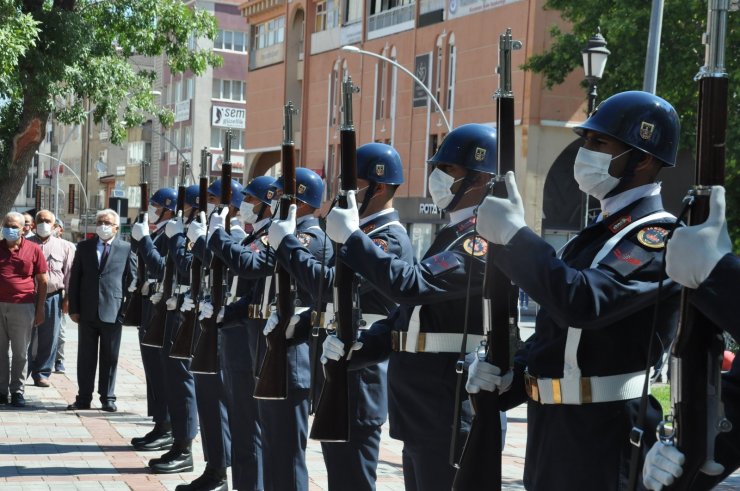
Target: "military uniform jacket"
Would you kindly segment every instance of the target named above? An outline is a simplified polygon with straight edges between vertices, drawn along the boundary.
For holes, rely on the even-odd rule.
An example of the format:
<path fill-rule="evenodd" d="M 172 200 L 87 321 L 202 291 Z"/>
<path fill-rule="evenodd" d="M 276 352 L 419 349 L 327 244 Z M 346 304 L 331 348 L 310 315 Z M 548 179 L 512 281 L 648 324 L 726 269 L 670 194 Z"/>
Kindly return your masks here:
<path fill-rule="evenodd" d="M 222 230 L 216 230 L 208 243 L 208 248 L 225 262 L 233 272 L 241 278 L 254 281 L 250 297 L 252 303 L 256 303 L 264 297 L 264 280 L 273 275 L 275 268 L 275 252 L 269 246 L 267 235 L 269 223 L 246 238 L 245 245 L 235 241 Z M 310 385 L 310 375 L 308 346 L 305 341 L 290 346 L 288 352 L 289 374 L 289 386 L 295 389 L 307 389 Z M 318 219 L 314 218 L 302 222 L 297 228 L 297 233 L 304 233 L 316 238 L 323 234 L 318 225 Z M 311 296 L 309 292 L 298 285 L 297 292 L 298 306 L 311 306 Z M 311 240 L 312 246 L 308 249 L 319 258 L 327 254 L 321 248 L 322 243 L 329 245 L 331 241 Z M 248 328 L 262 330 L 266 319 L 251 319 Z M 274 285 L 270 293 L 274 295 Z"/>
<path fill-rule="evenodd" d="M 671 217 L 651 219 L 631 228 L 627 227 L 643 218 L 662 212 L 661 198 L 657 195 L 640 199 L 601 221 L 586 228 L 565 247 L 559 259 L 552 247 L 528 228 L 521 229 L 505 247 L 498 247 L 495 256 L 496 266 L 540 304 L 535 333 L 516 357 L 515 379 L 511 390 L 504 394 L 510 408 L 526 399 L 522 373 L 525 367 L 530 375 L 539 379 L 558 379 L 559 387 L 577 387 L 588 378 L 644 372 L 648 359 L 653 366 L 669 345 L 675 332 L 678 310 L 678 285 L 665 279 L 653 353 L 647 352 L 659 279 L 664 275 L 662 261 L 665 238 L 676 220 Z M 528 437 L 524 482 L 527 489 L 616 490 L 626 486 L 631 446 L 627 438 L 636 418 L 639 398 L 607 402 L 589 403 L 585 394 L 562 389 L 563 404 L 541 404 L 530 400 L 528 407 Z M 645 428 L 655 428 L 661 414 L 657 402 L 653 399 Z M 654 432 L 645 430 L 646 449 L 655 439 Z"/>
<path fill-rule="evenodd" d="M 385 423 L 387 416 L 387 364 L 383 363 L 368 366 L 351 372 L 349 388 L 350 406 L 353 424 L 360 426 L 379 426 Z M 316 259 L 306 247 L 308 238 L 299 234 L 285 237 L 277 251 L 278 260 L 305 289 L 312 292 L 322 291 L 322 303 L 332 300 L 334 280 L 334 267 Z M 413 249 L 405 229 L 398 221 L 398 213 L 394 211 L 377 216 L 362 226 L 362 231 L 371 238 L 374 244 L 385 252 L 411 264 L 414 264 Z M 358 284 L 361 312 L 387 316 L 395 309 L 396 303 L 359 275 L 355 275 L 355 280 Z M 314 302 L 318 302 L 318 294 L 314 294 Z"/>
<path fill-rule="evenodd" d="M 386 321 L 378 321 L 361 337 L 364 347 L 353 355 L 352 362 L 356 365 L 376 362 L 390 355 L 388 383 L 389 400 L 390 434 L 393 438 L 416 444 L 449 442 L 453 418 L 457 375 L 455 369 L 458 353 L 451 352 L 435 353 L 392 352 L 391 331 L 407 331 L 414 309 L 419 306 L 420 331 L 427 333 L 463 333 L 466 304 L 469 295 L 468 334 L 482 334 L 482 288 L 487 243 L 475 234 L 475 219 L 471 217 L 441 230 L 421 262 L 415 264 L 385 252 L 366 235 L 359 232 L 354 232 L 340 249 L 339 258 L 400 305 Z M 467 398 L 463 394 L 462 423 L 463 434 L 468 430 L 472 415 Z"/>

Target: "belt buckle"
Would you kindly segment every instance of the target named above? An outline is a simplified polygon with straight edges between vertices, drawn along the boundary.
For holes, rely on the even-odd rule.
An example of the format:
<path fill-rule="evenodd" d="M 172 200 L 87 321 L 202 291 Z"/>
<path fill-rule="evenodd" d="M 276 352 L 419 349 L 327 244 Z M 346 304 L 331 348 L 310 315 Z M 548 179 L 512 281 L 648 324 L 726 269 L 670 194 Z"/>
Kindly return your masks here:
<path fill-rule="evenodd" d="M 528 374 L 525 374 L 525 389 L 528 395 L 532 400 L 536 402 L 540 402 L 539 391 L 536 378 Z"/>

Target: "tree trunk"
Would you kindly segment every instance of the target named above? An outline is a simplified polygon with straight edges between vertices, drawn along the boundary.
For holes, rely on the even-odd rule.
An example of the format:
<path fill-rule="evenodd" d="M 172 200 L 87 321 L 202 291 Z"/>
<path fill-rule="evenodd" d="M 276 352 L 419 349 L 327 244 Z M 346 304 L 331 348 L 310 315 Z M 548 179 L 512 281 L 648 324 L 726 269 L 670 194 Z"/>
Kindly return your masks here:
<path fill-rule="evenodd" d="M 2 159 L 3 164 L 0 168 L 0 218 L 12 209 L 16 198 L 26 179 L 28 171 L 34 156 L 45 136 L 48 113 L 40 112 L 24 109 L 16 134 L 12 140 L 12 145 L 6 149 Z"/>

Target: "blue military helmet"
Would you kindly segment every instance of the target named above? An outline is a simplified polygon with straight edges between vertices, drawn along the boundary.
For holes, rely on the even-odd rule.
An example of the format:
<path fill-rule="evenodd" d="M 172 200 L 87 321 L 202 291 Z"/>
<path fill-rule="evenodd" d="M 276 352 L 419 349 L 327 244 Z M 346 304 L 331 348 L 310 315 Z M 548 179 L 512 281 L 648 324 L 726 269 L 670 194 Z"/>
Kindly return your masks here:
<path fill-rule="evenodd" d="M 231 207 L 239 208 L 243 197 L 242 194 L 243 186 L 236 180 L 232 178 L 231 185 Z M 219 178 L 214 181 L 208 188 L 207 192 L 219 198 L 220 200 L 222 188 L 221 179 Z"/>
<path fill-rule="evenodd" d="M 185 203 L 190 206 L 194 208 L 199 208 L 199 195 L 200 187 L 198 184 L 194 184 L 187 187 L 185 193 Z"/>
<path fill-rule="evenodd" d="M 176 210 L 177 200 L 177 192 L 172 188 L 161 188 L 154 193 L 151 197 L 149 201 L 150 205 L 160 206 L 166 209 L 170 210 L 174 212 Z"/>
<path fill-rule="evenodd" d="M 321 178 L 316 172 L 304 167 L 298 167 L 296 170 L 296 199 L 305 203 L 314 208 L 320 208 L 322 203 L 324 188 L 324 184 Z M 283 178 L 281 177 L 274 183 L 277 189 L 283 190 Z"/>
<path fill-rule="evenodd" d="M 640 150 L 657 158 L 666 166 L 675 167 L 680 131 L 679 116 L 671 104 L 656 95 L 641 91 L 629 91 L 616 94 L 603 101 L 583 124 L 573 129 L 580 137 L 585 135 L 586 130 L 594 131 L 614 138 L 629 146 Z"/>
<path fill-rule="evenodd" d="M 252 196 L 269 206 L 273 198 L 276 179 L 270 176 L 258 176 L 251 180 L 247 186 L 242 190 L 242 194 Z"/>
<path fill-rule="evenodd" d="M 404 182 L 403 169 L 403 165 L 399 154 L 392 146 L 381 143 L 368 143 L 357 148 L 357 163 L 358 173 L 357 177 L 369 181 L 379 183 L 395 185 L 399 185 Z"/>
<path fill-rule="evenodd" d="M 487 125 L 472 123 L 459 126 L 453 130 L 445 137 L 437 151 L 427 162 L 430 165 L 449 164 L 462 166 L 469 170 L 491 174 L 495 174 L 497 170 L 497 144 L 496 129 Z"/>

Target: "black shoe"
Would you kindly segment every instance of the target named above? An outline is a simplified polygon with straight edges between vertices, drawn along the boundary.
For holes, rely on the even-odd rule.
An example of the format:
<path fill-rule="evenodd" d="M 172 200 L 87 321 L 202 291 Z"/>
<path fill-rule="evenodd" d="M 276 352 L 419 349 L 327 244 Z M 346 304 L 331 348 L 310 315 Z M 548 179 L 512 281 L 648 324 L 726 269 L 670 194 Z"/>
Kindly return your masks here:
<path fill-rule="evenodd" d="M 23 394 L 19 393 L 14 393 L 11 397 L 11 405 L 15 407 L 21 408 L 26 406 L 25 400 Z"/>
<path fill-rule="evenodd" d="M 149 460 L 149 466 L 152 472 L 156 474 L 166 474 L 184 472 L 190 472 L 194 469 L 191 450 L 189 444 L 185 446 L 174 444 L 170 450 L 159 458 Z"/>
<path fill-rule="evenodd" d="M 132 439 L 131 442 L 132 446 L 137 450 L 142 451 L 156 451 L 169 449 L 172 445 L 174 440 L 173 439 L 171 431 L 167 431 L 163 432 L 155 428 L 143 437 L 137 437 Z"/>
<path fill-rule="evenodd" d="M 228 486 L 226 470 L 225 468 L 210 468 L 207 463 L 204 473 L 189 484 L 178 485 L 175 489 L 175 491 L 228 491 Z"/>
<path fill-rule="evenodd" d="M 0 397 L 0 404 L 5 405 L 7 405 L 9 402 L 9 398 L 8 394 L 1 394 Z"/>
<path fill-rule="evenodd" d="M 73 403 L 68 405 L 66 409 L 69 410 L 87 410 L 91 409 L 91 405 L 90 402 L 85 403 L 80 401 L 76 401 Z"/>
<path fill-rule="evenodd" d="M 117 411 L 117 407 L 114 401 L 107 401 L 102 403 L 101 410 L 108 412 L 115 412 Z"/>

